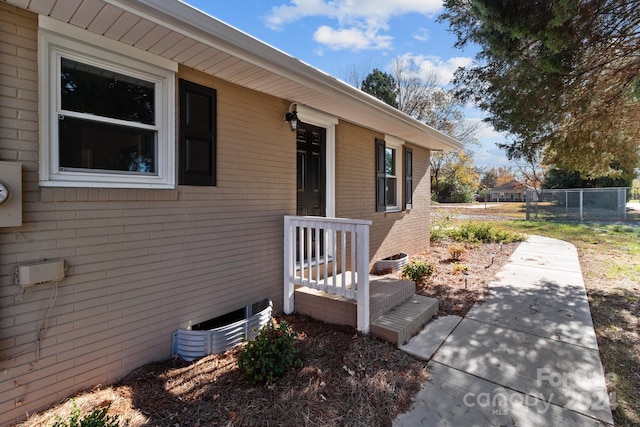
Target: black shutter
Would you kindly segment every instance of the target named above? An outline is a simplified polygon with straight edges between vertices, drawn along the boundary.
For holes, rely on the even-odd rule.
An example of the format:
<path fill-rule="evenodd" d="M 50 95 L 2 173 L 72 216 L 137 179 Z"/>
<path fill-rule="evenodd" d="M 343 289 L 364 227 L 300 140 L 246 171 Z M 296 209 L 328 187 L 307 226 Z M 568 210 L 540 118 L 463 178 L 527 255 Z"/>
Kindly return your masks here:
<path fill-rule="evenodd" d="M 179 132 L 179 185 L 216 186 L 216 90 L 180 79 L 179 84 L 180 109 Z"/>
<path fill-rule="evenodd" d="M 376 165 L 376 212 L 386 211 L 386 181 L 385 158 L 385 141 L 377 138 L 375 141 Z"/>
<path fill-rule="evenodd" d="M 405 147 L 404 153 L 405 155 L 405 165 L 404 169 L 405 173 L 405 209 L 412 209 L 413 184 L 413 166 L 412 164 L 413 160 L 412 149 Z"/>

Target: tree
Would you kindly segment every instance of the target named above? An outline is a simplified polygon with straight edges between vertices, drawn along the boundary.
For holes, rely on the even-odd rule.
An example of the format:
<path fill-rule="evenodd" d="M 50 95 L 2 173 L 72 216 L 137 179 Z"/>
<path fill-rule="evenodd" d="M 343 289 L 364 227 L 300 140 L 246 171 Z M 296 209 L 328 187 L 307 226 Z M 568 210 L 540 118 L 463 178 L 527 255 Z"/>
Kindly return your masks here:
<path fill-rule="evenodd" d="M 469 148 L 477 143 L 476 134 L 480 123 L 467 120 L 464 114 L 464 104 L 449 91 L 439 86 L 437 76 L 432 70 L 422 71 L 412 58 L 404 57 L 396 57 L 391 65 L 393 77 L 397 85 L 398 108 L 405 113 L 464 144 L 464 149 L 454 151 L 432 153 L 430 160 L 432 197 L 439 202 L 469 202 L 473 200 L 474 190 L 477 186 L 478 175 L 473 165 L 472 154 Z"/>
<path fill-rule="evenodd" d="M 373 69 L 379 69 L 384 66 L 377 59 L 374 64 L 373 58 L 369 58 L 361 61 L 361 62 L 348 65 L 341 73 L 341 79 L 352 86 L 362 90 L 362 84 Z"/>
<path fill-rule="evenodd" d="M 393 78 L 397 86 L 396 90 L 399 110 L 445 134 L 460 142 L 466 146 L 477 145 L 476 135 L 479 128 L 479 122 L 467 120 L 464 113 L 465 104 L 451 92 L 439 86 L 437 76 L 433 70 L 422 71 L 413 59 L 408 57 L 396 57 L 391 64 Z"/>
<path fill-rule="evenodd" d="M 426 111 L 435 109 L 430 104 L 432 93 L 438 89 L 437 81 L 437 77 L 434 72 L 430 71 L 422 73 L 415 61 L 405 58 L 397 57 L 391 62 L 392 74 L 397 84 L 397 89 L 398 109 L 420 121 L 425 121 Z"/>
<path fill-rule="evenodd" d="M 469 202 L 473 200 L 474 192 L 478 185 L 478 175 L 473 165 L 472 157 L 463 150 L 456 150 L 432 154 L 430 162 L 432 199 L 438 202 Z"/>
<path fill-rule="evenodd" d="M 491 170 L 487 171 L 482 174 L 482 178 L 480 180 L 480 189 L 490 189 L 496 186 L 497 180 L 497 174 L 494 167 Z"/>
<path fill-rule="evenodd" d="M 516 164 L 520 182 L 534 189 L 538 194 L 544 183 L 545 168 L 535 159 L 530 159 L 527 161 L 517 161 Z"/>
<path fill-rule="evenodd" d="M 581 176 L 580 172 L 561 169 L 555 167 L 551 167 L 546 172 L 544 180 L 544 188 L 554 189 L 573 188 L 593 188 L 616 187 L 631 187 L 634 179 L 634 174 L 621 174 L 617 176 L 603 176 L 595 178 L 585 178 Z"/>
<path fill-rule="evenodd" d="M 391 75 L 383 72 L 376 68 L 362 81 L 361 90 L 372 95 L 395 108 L 398 108 L 398 104 L 396 96 L 397 94 L 397 84 L 395 78 Z"/>
<path fill-rule="evenodd" d="M 517 178 L 515 173 L 511 167 L 500 167 L 493 169 L 496 174 L 496 187 L 510 182 Z"/>
<path fill-rule="evenodd" d="M 477 143 L 475 136 L 480 123 L 466 120 L 463 112 L 465 105 L 449 91 L 439 87 L 436 75 L 431 71 L 423 72 L 417 64 L 410 58 L 397 57 L 391 64 L 392 72 L 388 74 L 376 69 L 366 77 L 362 84 L 362 90 L 375 96 L 390 105 L 394 106 L 403 112 L 464 144 L 466 149 L 449 152 L 432 153 L 430 161 L 433 198 L 438 201 L 448 201 L 467 202 L 473 200 L 473 190 L 477 185 L 478 177 L 472 162 L 472 155 L 468 148 Z M 395 105 L 389 99 L 393 93 Z"/>
<path fill-rule="evenodd" d="M 457 95 L 466 100 L 472 100 L 489 113 L 488 121 L 499 131 L 507 131 L 517 137 L 513 143 L 502 145 L 511 159 L 528 159 L 542 154 L 543 163 L 581 172 L 585 177 L 617 173 L 617 164 L 625 170 L 631 170 L 639 164 L 640 114 L 640 58 L 637 47 L 640 43 L 640 0 L 542 0 L 534 2 L 524 2 L 517 0 L 445 0 L 446 11 L 438 20 L 449 22 L 451 31 L 456 34 L 458 48 L 472 42 L 481 46 L 476 66 L 458 71 L 455 80 Z"/>

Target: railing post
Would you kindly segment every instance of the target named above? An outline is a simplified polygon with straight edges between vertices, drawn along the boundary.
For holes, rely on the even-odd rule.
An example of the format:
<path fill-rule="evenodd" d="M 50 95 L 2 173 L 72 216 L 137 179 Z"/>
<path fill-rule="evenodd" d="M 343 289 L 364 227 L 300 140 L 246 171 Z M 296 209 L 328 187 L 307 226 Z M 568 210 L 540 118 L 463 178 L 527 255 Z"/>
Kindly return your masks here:
<path fill-rule="evenodd" d="M 295 250 L 295 227 L 291 225 L 291 219 L 289 216 L 285 216 L 284 221 L 284 269 L 283 273 L 284 289 L 283 311 L 287 314 L 293 313 L 294 309 L 294 287 L 293 278 L 295 266 L 294 264 Z"/>
<path fill-rule="evenodd" d="M 336 218 L 310 217 L 302 217 L 285 215 L 284 219 L 283 278 L 283 311 L 290 315 L 294 310 L 295 287 L 300 286 L 323 290 L 331 294 L 344 296 L 357 301 L 357 330 L 368 334 L 370 323 L 369 303 L 370 296 L 369 283 L 369 228 L 371 221 Z M 324 282 L 321 281 L 320 268 L 322 264 L 320 260 L 321 255 L 320 246 L 321 234 L 325 236 L 324 269 Z M 339 246 L 341 254 L 340 263 L 342 271 L 340 284 L 336 278 L 338 261 L 336 257 Z M 347 290 L 347 268 L 351 268 L 351 287 Z M 329 257 L 331 256 L 331 268 L 333 272 L 329 286 Z M 351 247 L 347 250 L 347 235 L 351 236 Z M 350 261 L 347 265 L 346 258 L 347 251 L 351 253 Z M 311 244 L 313 233 L 317 236 L 315 244 Z M 312 274 L 312 268 L 316 268 L 316 273 Z M 315 259 L 312 255 L 315 248 Z"/>
<path fill-rule="evenodd" d="M 368 225 L 359 225 L 356 227 L 357 239 L 357 324 L 357 329 L 365 334 L 369 333 L 370 321 L 369 292 L 369 240 Z"/>

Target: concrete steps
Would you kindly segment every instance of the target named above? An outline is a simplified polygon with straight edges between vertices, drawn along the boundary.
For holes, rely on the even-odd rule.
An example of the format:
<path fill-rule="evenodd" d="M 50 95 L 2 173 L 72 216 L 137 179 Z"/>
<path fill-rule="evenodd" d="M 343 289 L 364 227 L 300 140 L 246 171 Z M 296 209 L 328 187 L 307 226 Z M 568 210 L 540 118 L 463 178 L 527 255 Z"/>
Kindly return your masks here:
<path fill-rule="evenodd" d="M 418 331 L 437 313 L 439 304 L 437 299 L 427 297 L 419 295 L 413 295 L 410 299 L 374 320 L 371 324 L 371 333 L 376 336 L 397 345 L 402 345 Z"/>
<path fill-rule="evenodd" d="M 371 331 L 373 335 L 398 345 L 402 344 L 418 331 L 438 312 L 438 302 L 434 299 L 415 295 L 415 283 L 390 276 L 370 276 L 370 309 Z M 355 301 L 312 289 L 299 287 L 295 291 L 295 311 L 300 313 L 328 323 L 341 324 L 357 327 L 357 306 Z M 351 274 L 347 273 L 346 278 L 348 283 Z"/>
<path fill-rule="evenodd" d="M 391 310 L 404 303 L 415 295 L 415 283 L 411 281 L 403 280 L 388 276 L 370 276 L 370 320 L 373 321 Z"/>

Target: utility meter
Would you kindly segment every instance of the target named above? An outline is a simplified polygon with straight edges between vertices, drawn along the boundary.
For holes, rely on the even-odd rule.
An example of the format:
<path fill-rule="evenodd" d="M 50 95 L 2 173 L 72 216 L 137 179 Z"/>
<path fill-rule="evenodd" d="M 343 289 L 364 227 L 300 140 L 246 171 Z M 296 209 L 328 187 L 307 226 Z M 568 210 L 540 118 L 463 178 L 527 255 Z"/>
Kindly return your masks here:
<path fill-rule="evenodd" d="M 22 225 L 22 166 L 20 162 L 4 161 L 0 161 L 0 227 L 14 227 Z"/>
<path fill-rule="evenodd" d="M 7 201 L 9 197 L 9 191 L 6 185 L 1 181 L 0 182 L 0 204 L 1 204 Z"/>

